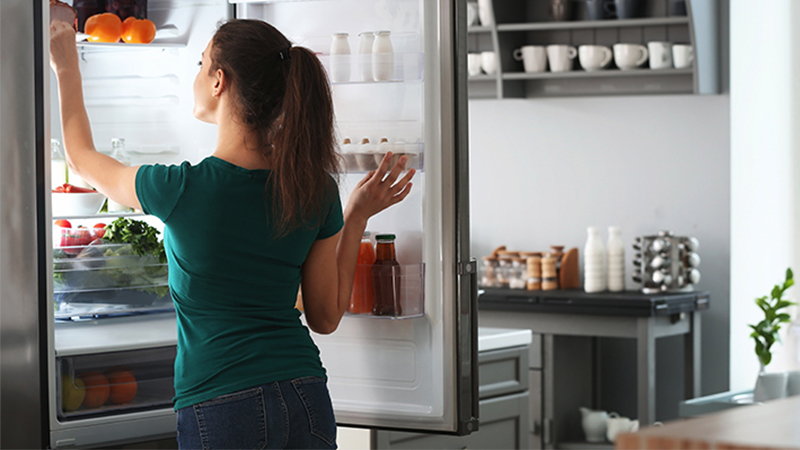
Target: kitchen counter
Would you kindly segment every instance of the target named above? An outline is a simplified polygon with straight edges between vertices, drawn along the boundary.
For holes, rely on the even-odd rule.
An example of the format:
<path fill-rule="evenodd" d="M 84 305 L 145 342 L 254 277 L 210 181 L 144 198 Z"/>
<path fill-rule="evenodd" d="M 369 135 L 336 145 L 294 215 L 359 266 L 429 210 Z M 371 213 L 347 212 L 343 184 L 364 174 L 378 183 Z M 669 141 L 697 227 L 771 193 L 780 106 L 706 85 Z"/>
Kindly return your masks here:
<path fill-rule="evenodd" d="M 620 435 L 617 440 L 616 448 L 621 450 L 634 449 L 680 449 L 691 448 L 752 450 L 759 449 L 800 449 L 800 395 L 759 405 L 747 406 L 686 420 L 672 422 L 660 427 L 650 427 L 637 433 Z"/>
<path fill-rule="evenodd" d="M 528 345 L 532 342 L 532 332 L 528 329 L 509 329 L 501 328 L 479 327 L 478 334 L 478 352 L 481 352 L 505 348 Z"/>

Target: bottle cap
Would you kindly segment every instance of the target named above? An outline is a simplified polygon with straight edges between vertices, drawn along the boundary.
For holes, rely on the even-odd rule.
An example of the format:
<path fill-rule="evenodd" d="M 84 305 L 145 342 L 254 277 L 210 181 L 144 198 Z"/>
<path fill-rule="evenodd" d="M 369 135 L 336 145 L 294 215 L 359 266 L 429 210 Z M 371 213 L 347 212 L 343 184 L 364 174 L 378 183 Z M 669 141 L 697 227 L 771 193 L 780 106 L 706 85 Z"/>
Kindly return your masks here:
<path fill-rule="evenodd" d="M 367 238 L 371 236 L 371 232 L 367 231 L 364 231 L 362 235 L 362 238 Z"/>
<path fill-rule="evenodd" d="M 376 240 L 395 240 L 396 238 L 397 237 L 393 234 L 378 234 L 380 235 L 376 235 Z"/>

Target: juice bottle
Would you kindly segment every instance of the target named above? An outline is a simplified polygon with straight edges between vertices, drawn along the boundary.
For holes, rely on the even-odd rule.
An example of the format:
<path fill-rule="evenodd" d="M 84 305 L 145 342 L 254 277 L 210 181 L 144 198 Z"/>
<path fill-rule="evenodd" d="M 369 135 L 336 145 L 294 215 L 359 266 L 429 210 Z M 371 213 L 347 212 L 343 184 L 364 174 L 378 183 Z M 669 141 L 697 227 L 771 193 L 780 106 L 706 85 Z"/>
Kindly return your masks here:
<path fill-rule="evenodd" d="M 402 316 L 399 264 L 396 259 L 395 242 L 396 236 L 392 234 L 377 235 L 376 259 L 372 269 L 372 275 L 374 298 L 373 314 L 377 315 Z"/>
<path fill-rule="evenodd" d="M 360 243 L 352 295 L 348 311 L 355 314 L 368 314 L 372 312 L 374 303 L 372 275 L 372 266 L 376 261 L 375 251 L 369 237 L 371 233 L 365 232 Z"/>

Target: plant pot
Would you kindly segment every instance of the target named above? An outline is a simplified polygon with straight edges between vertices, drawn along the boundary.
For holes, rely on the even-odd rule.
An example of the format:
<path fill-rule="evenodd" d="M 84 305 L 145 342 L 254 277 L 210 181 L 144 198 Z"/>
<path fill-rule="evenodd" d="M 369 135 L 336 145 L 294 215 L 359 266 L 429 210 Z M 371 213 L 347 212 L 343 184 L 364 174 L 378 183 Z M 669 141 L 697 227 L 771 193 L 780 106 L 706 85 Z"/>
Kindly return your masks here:
<path fill-rule="evenodd" d="M 788 376 L 787 372 L 778 372 L 774 373 L 759 373 L 753 395 L 753 400 L 756 402 L 762 402 L 786 397 L 787 389 L 787 382 Z"/>

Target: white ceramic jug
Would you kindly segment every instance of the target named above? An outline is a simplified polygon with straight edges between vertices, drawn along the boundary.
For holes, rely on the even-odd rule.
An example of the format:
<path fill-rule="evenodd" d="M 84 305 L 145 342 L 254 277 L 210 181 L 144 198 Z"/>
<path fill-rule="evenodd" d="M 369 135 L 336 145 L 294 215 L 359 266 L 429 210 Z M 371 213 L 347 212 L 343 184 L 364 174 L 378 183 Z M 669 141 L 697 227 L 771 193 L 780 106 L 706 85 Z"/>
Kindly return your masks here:
<path fill-rule="evenodd" d="M 613 412 L 608 415 L 607 424 L 606 436 L 609 441 L 613 443 L 619 433 L 626 433 L 638 431 L 639 425 L 638 420 L 632 420 L 626 417 L 620 417 L 617 413 Z"/>
<path fill-rule="evenodd" d="M 583 407 L 579 408 L 582 415 L 582 424 L 587 442 L 603 442 L 606 434 L 608 416 L 605 411 L 596 411 Z"/>

